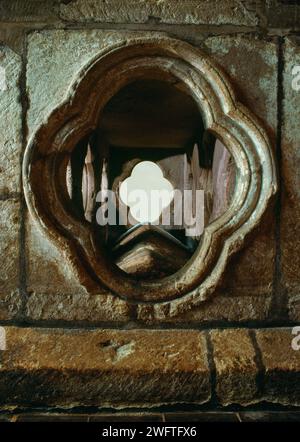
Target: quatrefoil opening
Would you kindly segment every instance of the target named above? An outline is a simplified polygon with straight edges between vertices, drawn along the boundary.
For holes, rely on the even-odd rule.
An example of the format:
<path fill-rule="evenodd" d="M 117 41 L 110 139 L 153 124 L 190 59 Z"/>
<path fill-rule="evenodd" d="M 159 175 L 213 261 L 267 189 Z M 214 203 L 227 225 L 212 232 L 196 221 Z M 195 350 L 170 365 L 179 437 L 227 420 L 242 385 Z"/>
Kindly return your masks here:
<path fill-rule="evenodd" d="M 104 50 L 81 71 L 69 92 L 69 96 L 49 117 L 47 122 L 42 125 L 29 142 L 24 156 L 23 171 L 24 192 L 30 212 L 43 230 L 65 254 L 81 282 L 91 293 L 96 293 L 104 287 L 117 295 L 130 301 L 155 303 L 160 302 L 181 304 L 183 309 L 198 304 L 211 296 L 224 270 L 230 256 L 242 247 L 247 236 L 258 224 L 277 188 L 276 172 L 272 150 L 266 133 L 252 113 L 238 102 L 225 75 L 208 56 L 187 43 L 171 38 L 137 37 Z M 103 109 L 107 102 L 125 85 L 141 78 L 159 78 L 171 83 L 181 81 L 200 109 L 206 129 L 213 133 L 226 146 L 234 160 L 237 172 L 234 193 L 231 204 L 224 213 L 205 228 L 199 244 L 191 259 L 176 273 L 163 279 L 152 281 L 137 280 L 124 272 L 111 262 L 92 225 L 79 219 L 68 210 L 68 195 L 65 177 L 71 150 L 85 137 L 96 128 Z M 44 176 L 44 186 L 40 185 L 40 176 Z"/>

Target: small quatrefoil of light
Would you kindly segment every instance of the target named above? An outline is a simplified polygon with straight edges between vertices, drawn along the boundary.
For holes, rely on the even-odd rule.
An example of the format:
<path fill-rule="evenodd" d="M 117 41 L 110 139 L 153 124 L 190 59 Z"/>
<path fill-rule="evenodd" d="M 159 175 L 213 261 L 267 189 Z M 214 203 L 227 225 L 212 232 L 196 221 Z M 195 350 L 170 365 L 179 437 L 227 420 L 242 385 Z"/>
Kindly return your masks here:
<path fill-rule="evenodd" d="M 165 178 L 159 166 L 152 162 L 148 161 L 144 161 L 137 164 L 133 169 L 130 177 L 125 179 L 120 186 L 119 194 L 122 201 L 125 204 L 130 208 L 131 215 L 137 222 L 144 223 L 153 223 L 158 220 L 162 212 L 172 201 L 174 192 L 172 184 Z M 139 195 L 139 191 L 141 194 L 139 200 L 137 205 L 137 199 Z"/>

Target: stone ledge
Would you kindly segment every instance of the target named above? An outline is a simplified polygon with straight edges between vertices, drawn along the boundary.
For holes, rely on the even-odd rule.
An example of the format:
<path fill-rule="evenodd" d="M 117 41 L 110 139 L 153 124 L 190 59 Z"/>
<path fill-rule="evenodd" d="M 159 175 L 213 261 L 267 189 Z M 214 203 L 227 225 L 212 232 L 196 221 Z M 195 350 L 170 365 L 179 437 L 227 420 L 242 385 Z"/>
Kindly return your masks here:
<path fill-rule="evenodd" d="M 75 405 L 128 407 L 137 406 L 150 406 L 182 402 L 199 404 L 210 400 L 210 376 L 207 358 L 206 343 L 204 334 L 196 331 L 147 331 L 137 330 L 127 331 L 50 329 L 6 327 L 7 350 L 1 352 L 0 384 L 0 400 L 7 405 L 36 405 L 77 406 Z"/>
<path fill-rule="evenodd" d="M 165 413 L 161 412 L 154 412 L 150 410 L 145 410 L 141 412 L 133 412 L 127 411 L 107 413 L 108 412 L 101 412 L 92 414 L 87 412 L 83 413 L 65 412 L 60 413 L 46 410 L 38 412 L 32 412 L 29 411 L 18 414 L 8 414 L 0 415 L 0 422 L 178 422 L 272 422 L 300 422 L 300 411 L 271 411 L 267 410 L 253 411 L 250 410 L 238 412 L 226 411 L 174 411 Z"/>
<path fill-rule="evenodd" d="M 206 333 L 194 330 L 104 330 L 100 329 L 26 328 L 7 326 L 6 331 L 7 349 L 0 352 L 0 399 L 3 412 L 8 406 L 39 407 L 65 407 L 90 406 L 120 408 L 141 407 L 145 408 L 184 403 L 189 404 L 208 404 L 213 399 L 209 406 L 246 405 L 260 402 L 296 406 L 300 406 L 300 351 L 292 350 L 292 328 L 262 329 L 258 330 L 240 329 L 210 330 L 208 342 Z"/>

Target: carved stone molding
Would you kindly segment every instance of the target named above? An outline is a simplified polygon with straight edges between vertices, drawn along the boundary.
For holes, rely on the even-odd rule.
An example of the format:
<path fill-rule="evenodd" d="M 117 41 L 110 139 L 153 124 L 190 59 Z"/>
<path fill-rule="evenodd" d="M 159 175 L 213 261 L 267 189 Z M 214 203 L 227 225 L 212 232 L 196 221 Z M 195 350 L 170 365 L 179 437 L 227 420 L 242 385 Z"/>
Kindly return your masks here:
<path fill-rule="evenodd" d="M 69 96 L 51 115 L 46 123 L 42 125 L 29 142 L 25 153 L 23 165 L 23 184 L 27 204 L 31 214 L 47 234 L 65 254 L 82 282 L 88 290 L 94 291 L 104 286 L 117 295 L 134 302 L 175 302 L 184 305 L 196 304 L 208 298 L 215 288 L 225 268 L 229 256 L 241 248 L 247 235 L 259 222 L 272 196 L 277 190 L 276 173 L 271 147 L 267 135 L 254 116 L 236 100 L 233 90 L 221 70 L 207 55 L 187 43 L 169 38 L 142 38 L 131 38 L 124 44 L 119 44 L 109 47 L 90 62 L 78 75 L 69 92 Z M 232 201 L 226 212 L 206 227 L 198 247 L 191 259 L 176 273 L 168 277 L 154 281 L 136 280 L 121 270 L 109 260 L 105 248 L 100 246 L 93 226 L 76 218 L 70 210 L 66 184 L 66 170 L 70 152 L 79 141 L 98 126 L 102 110 L 111 97 L 127 84 L 135 80 L 144 78 L 165 80 L 169 82 L 180 81 L 185 85 L 186 92 L 193 97 L 200 109 L 205 125 L 229 150 L 235 162 L 236 170 L 236 184 Z"/>

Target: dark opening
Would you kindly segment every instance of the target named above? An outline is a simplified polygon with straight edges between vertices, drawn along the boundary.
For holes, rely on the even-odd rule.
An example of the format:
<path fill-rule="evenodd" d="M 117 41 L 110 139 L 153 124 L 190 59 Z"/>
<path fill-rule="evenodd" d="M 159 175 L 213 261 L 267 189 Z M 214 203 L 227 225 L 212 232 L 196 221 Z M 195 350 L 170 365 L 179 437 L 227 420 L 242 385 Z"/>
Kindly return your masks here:
<path fill-rule="evenodd" d="M 209 132 L 205 130 L 200 111 L 192 97 L 186 93 L 182 82 L 168 83 L 156 80 L 140 80 L 129 84 L 112 97 L 105 107 L 100 117 L 97 130 L 76 146 L 72 152 L 67 172 L 67 185 L 76 215 L 96 225 L 97 221 L 97 212 L 102 203 L 96 202 L 96 194 L 101 190 L 113 190 L 116 197 L 116 202 L 120 202 L 120 186 L 135 173 L 137 165 L 149 165 L 149 175 L 158 166 L 162 181 L 167 180 L 174 190 L 191 190 L 191 199 L 185 208 L 195 217 L 195 206 L 196 190 L 204 190 L 203 210 L 204 226 L 210 223 L 224 212 L 230 203 L 235 178 L 233 161 L 227 149 Z M 191 256 L 201 239 L 203 229 L 191 229 L 182 217 L 182 224 L 174 223 L 178 209 L 173 200 L 164 210 L 170 210 L 171 216 L 170 223 L 164 223 L 163 209 L 155 225 L 140 222 L 134 217 L 123 225 L 119 224 L 120 211 L 116 210 L 116 225 L 97 226 L 101 240 L 106 246 L 111 259 L 123 270 L 140 278 L 154 278 L 166 276 L 175 272 L 184 265 Z M 141 185 L 151 178 L 146 171 L 140 178 Z M 127 213 L 133 214 L 131 207 L 126 207 Z"/>

